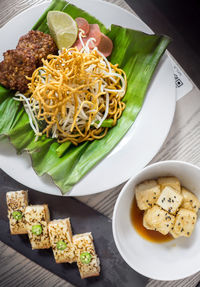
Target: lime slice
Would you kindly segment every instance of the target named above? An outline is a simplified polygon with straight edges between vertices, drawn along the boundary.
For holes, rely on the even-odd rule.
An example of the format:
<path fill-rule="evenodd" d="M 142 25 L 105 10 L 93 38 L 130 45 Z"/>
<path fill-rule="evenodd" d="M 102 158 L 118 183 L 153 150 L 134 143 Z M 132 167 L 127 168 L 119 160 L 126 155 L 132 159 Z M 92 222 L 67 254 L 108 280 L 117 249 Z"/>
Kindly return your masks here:
<path fill-rule="evenodd" d="M 58 48 L 58 49 L 67 48 L 71 47 L 77 39 L 78 29 L 76 21 L 69 15 L 66 13 L 58 11 L 49 11 L 47 17 L 47 22 L 51 35 L 56 43 Z"/>

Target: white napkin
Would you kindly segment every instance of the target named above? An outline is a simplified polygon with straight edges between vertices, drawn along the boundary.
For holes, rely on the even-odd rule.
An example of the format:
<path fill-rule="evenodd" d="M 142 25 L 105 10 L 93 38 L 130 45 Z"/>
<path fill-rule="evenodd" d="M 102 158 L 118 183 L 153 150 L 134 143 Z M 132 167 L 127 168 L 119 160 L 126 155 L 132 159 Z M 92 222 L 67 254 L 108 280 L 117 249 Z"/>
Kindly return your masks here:
<path fill-rule="evenodd" d="M 186 75 L 183 71 L 179 64 L 177 64 L 174 58 L 170 55 L 169 56 L 170 60 L 173 67 L 174 72 L 174 76 L 176 88 L 177 96 L 177 101 L 187 94 L 193 89 L 193 85 L 192 82 Z"/>

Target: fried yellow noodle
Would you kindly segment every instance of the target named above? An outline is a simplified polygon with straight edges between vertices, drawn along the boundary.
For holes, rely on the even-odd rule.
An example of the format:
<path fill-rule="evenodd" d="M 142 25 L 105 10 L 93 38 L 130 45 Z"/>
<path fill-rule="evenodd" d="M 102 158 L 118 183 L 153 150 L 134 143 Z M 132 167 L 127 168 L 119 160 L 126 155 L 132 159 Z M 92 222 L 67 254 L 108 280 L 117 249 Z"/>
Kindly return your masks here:
<path fill-rule="evenodd" d="M 26 110 L 29 114 L 29 119 L 34 117 L 34 126 L 36 135 L 46 134 L 47 137 L 57 138 L 58 142 L 70 141 L 75 145 L 85 141 L 90 141 L 103 138 L 107 133 L 109 128 L 104 125 L 104 121 L 109 119 L 113 127 L 116 123 L 125 108 L 125 104 L 122 100 L 126 90 L 126 76 L 123 70 L 119 69 L 117 65 L 111 64 L 96 48 L 88 53 L 84 50 L 80 51 L 76 48 L 72 48 L 67 50 L 63 50 L 58 56 L 54 55 L 49 55 L 47 60 L 43 60 L 43 66 L 35 70 L 31 78 L 28 86 L 29 90 L 26 94 Z M 46 122 L 42 129 L 35 126 L 38 121 Z"/>

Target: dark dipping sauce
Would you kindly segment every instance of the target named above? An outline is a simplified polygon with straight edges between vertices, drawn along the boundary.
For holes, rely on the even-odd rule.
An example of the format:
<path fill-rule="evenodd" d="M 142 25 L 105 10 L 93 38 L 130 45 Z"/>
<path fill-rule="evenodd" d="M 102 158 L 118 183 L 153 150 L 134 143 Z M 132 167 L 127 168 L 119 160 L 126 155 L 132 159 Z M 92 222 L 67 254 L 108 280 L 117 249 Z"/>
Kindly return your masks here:
<path fill-rule="evenodd" d="M 150 230 L 146 229 L 143 225 L 143 219 L 144 211 L 140 210 L 137 205 L 135 195 L 131 206 L 131 221 L 135 229 L 138 233 L 141 236 L 145 239 L 149 241 L 157 243 L 161 243 L 169 241 L 171 241 L 173 238 L 170 234 L 164 235 L 157 231 Z"/>

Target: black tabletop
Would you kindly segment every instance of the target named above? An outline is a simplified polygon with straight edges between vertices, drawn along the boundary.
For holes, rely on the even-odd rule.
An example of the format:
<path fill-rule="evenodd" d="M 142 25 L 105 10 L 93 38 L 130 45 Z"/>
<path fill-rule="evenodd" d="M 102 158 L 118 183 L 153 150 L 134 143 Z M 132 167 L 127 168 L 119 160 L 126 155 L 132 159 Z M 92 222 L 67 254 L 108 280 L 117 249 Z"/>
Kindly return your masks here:
<path fill-rule="evenodd" d="M 173 41 L 168 48 L 171 53 L 198 87 L 200 88 L 200 28 L 200 0 L 194 0 L 186 1 L 182 0 L 125 0 L 135 12 L 155 33 L 165 34 L 171 37 Z"/>

